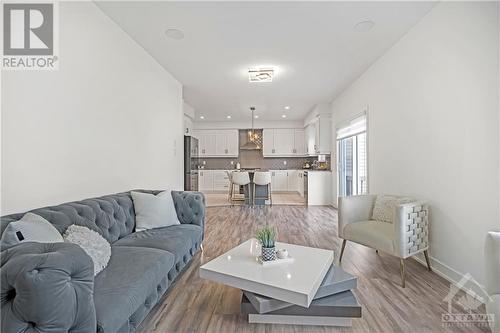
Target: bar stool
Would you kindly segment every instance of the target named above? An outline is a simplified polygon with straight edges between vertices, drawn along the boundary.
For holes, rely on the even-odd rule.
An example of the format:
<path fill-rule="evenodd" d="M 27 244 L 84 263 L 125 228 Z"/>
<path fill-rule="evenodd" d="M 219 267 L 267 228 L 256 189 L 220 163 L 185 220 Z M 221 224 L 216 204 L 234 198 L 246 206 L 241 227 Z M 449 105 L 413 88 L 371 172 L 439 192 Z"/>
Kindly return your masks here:
<path fill-rule="evenodd" d="M 233 191 L 233 187 L 232 176 L 233 171 L 226 171 L 227 177 L 228 175 L 229 187 L 228 194 L 228 198 L 227 198 L 230 203 L 232 195 Z"/>
<path fill-rule="evenodd" d="M 255 205 L 255 199 L 259 199 L 270 200 L 270 205 L 272 206 L 271 184 L 271 173 L 269 172 L 255 172 L 254 174 L 253 185 L 253 193 L 252 204 Z M 256 194 L 256 185 L 265 186 L 267 186 L 267 196 L 265 197 L 257 197 Z"/>
<path fill-rule="evenodd" d="M 248 186 L 249 202 L 250 204 L 250 180 L 249 173 L 247 172 L 233 172 L 231 177 L 232 179 L 232 186 L 238 186 L 238 190 L 240 186 Z M 246 200 L 244 195 L 243 198 L 236 198 L 235 195 L 233 187 L 231 190 L 231 205 L 233 206 L 234 201 L 241 201 L 245 202 Z"/>

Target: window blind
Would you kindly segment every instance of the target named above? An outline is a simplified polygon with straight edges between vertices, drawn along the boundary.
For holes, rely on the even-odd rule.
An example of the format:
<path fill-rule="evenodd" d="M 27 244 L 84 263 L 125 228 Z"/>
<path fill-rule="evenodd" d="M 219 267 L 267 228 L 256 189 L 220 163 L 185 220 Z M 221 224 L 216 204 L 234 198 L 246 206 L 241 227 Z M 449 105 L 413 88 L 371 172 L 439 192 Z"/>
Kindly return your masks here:
<path fill-rule="evenodd" d="M 360 116 L 344 124 L 337 128 L 337 140 L 356 135 L 361 133 L 366 132 L 367 123 L 366 114 L 361 116 Z"/>

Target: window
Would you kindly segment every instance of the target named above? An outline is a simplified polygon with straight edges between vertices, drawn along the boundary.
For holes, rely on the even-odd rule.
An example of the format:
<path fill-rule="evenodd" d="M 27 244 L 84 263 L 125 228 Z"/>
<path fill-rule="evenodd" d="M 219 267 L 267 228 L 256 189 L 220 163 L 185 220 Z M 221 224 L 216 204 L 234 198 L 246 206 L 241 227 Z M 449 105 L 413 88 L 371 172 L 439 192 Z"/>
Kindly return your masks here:
<path fill-rule="evenodd" d="M 363 115 L 352 120 L 337 129 L 337 153 L 338 175 L 338 195 L 343 196 L 358 195 L 368 193 L 368 181 L 367 177 L 368 173 L 367 158 L 367 118 L 365 112 Z"/>

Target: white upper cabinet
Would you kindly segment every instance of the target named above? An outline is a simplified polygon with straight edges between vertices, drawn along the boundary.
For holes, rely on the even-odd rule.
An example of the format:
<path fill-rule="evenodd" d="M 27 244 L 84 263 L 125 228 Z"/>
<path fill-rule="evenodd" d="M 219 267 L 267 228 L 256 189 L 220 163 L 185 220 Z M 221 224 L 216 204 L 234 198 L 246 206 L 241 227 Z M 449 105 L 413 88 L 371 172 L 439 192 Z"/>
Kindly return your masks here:
<path fill-rule="evenodd" d="M 199 140 L 199 148 L 200 156 L 205 157 L 236 157 L 239 155 L 238 130 L 195 130 L 195 135 Z"/>
<path fill-rule="evenodd" d="M 263 129 L 263 157 L 285 157 L 302 156 L 306 155 L 305 147 L 304 130 L 302 129 Z"/>
<path fill-rule="evenodd" d="M 216 133 L 214 132 L 204 131 L 200 131 L 196 133 L 199 141 L 199 152 L 200 156 L 214 156 L 216 153 Z"/>
<path fill-rule="evenodd" d="M 311 122 L 306 126 L 305 133 L 307 145 L 307 155 L 330 154 L 331 152 L 331 142 L 332 138 L 331 133 L 332 132 L 331 125 L 331 116 L 322 114 L 324 115 L 319 115 Z"/>
<path fill-rule="evenodd" d="M 274 148 L 277 155 L 282 156 L 294 155 L 294 129 L 274 129 Z"/>
<path fill-rule="evenodd" d="M 306 147 L 305 135 L 305 131 L 302 129 L 295 129 L 294 132 L 294 154 L 299 156 L 303 156 L 307 154 Z"/>
<path fill-rule="evenodd" d="M 275 151 L 276 153 L 274 146 L 274 129 L 264 129 L 263 132 L 263 156 L 266 157 L 276 156 Z"/>

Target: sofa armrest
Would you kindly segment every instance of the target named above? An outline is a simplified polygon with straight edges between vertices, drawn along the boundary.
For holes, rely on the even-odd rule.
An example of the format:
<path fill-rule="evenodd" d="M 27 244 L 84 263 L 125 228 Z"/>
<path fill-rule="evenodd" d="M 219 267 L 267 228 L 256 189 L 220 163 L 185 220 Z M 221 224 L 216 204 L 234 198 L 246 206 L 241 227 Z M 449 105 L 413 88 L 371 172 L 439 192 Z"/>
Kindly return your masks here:
<path fill-rule="evenodd" d="M 205 198 L 202 192 L 182 191 L 172 191 L 172 195 L 177 215 L 181 224 L 193 224 L 198 225 L 204 228 L 205 216 Z"/>
<path fill-rule="evenodd" d="M 1 331 L 6 333 L 17 332 L 70 332 L 74 333 L 95 332 L 96 328 L 96 318 L 93 297 L 94 270 L 92 260 L 78 245 L 67 243 L 41 243 L 27 242 L 2 251 L 0 271 L 1 287 Z"/>
<path fill-rule="evenodd" d="M 376 197 L 376 195 L 356 195 L 358 196 L 339 197 L 338 214 L 338 236 L 343 239 L 343 229 L 347 224 L 362 221 L 370 220 L 371 218 L 373 208 Z"/>
<path fill-rule="evenodd" d="M 406 258 L 428 249 L 429 240 L 428 239 L 428 231 L 429 225 L 428 221 L 429 213 L 429 209 L 428 204 L 424 201 L 417 201 L 396 206 L 394 218 L 395 246 L 395 255 L 396 255 L 402 258 Z"/>

